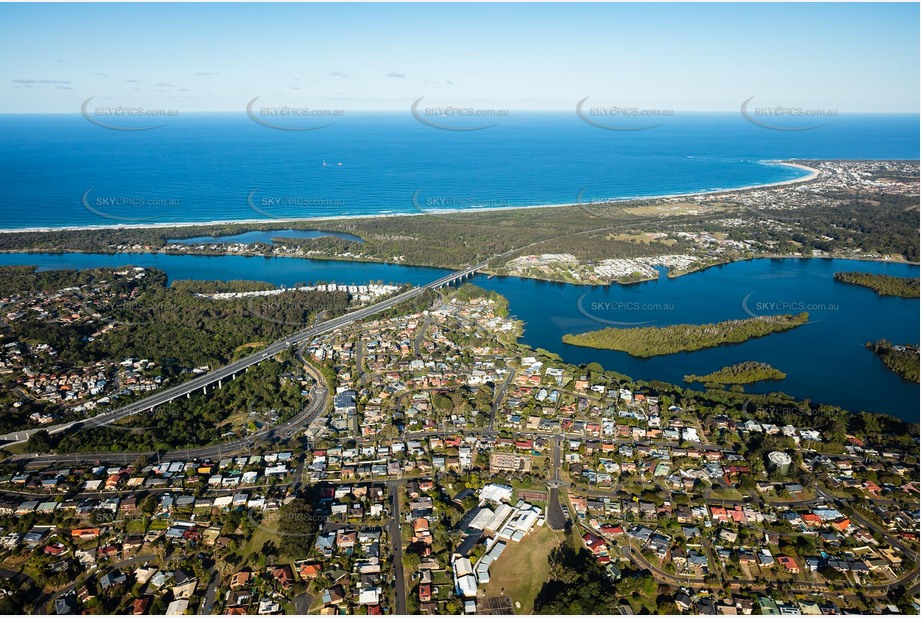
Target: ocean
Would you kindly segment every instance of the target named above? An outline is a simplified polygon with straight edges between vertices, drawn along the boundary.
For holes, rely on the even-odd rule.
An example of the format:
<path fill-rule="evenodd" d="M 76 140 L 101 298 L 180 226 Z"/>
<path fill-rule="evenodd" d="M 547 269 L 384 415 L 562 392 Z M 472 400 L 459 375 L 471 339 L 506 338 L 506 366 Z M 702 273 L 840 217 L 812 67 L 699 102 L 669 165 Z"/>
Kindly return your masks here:
<path fill-rule="evenodd" d="M 750 123 L 738 113 L 682 114 L 656 120 L 660 126 L 637 131 L 605 130 L 582 121 L 574 112 L 516 113 L 492 120 L 496 125 L 473 131 L 441 130 L 418 121 L 409 112 L 349 113 L 331 120 L 328 127 L 310 131 L 278 130 L 256 123 L 244 114 L 189 114 L 158 120 L 163 126 L 138 132 L 103 128 L 78 115 L 0 115 L 0 178 L 4 192 L 0 205 L 0 229 L 176 223 L 373 215 L 554 204 L 724 189 L 789 180 L 804 175 L 801 171 L 764 162 L 782 159 L 919 159 L 919 115 L 844 115 L 824 120 L 825 125 L 806 131 L 776 131 Z M 454 120 L 435 119 L 447 127 Z"/>

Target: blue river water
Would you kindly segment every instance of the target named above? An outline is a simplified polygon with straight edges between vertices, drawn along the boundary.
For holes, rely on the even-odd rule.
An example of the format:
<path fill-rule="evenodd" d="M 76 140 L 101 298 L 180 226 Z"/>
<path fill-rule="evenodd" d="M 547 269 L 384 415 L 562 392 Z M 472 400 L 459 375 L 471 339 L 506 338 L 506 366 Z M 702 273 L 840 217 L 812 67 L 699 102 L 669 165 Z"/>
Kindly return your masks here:
<path fill-rule="evenodd" d="M 802 399 L 838 405 L 850 410 L 882 412 L 913 422 L 919 421 L 919 385 L 904 381 L 864 347 L 865 342 L 884 338 L 896 343 L 919 343 L 919 300 L 880 296 L 869 289 L 833 281 L 834 271 L 857 271 L 918 278 L 918 267 L 904 264 L 824 259 L 761 259 L 716 267 L 673 279 L 666 278 L 628 286 L 579 286 L 517 278 L 476 276 L 472 282 L 508 297 L 512 314 L 525 322 L 524 343 L 560 354 L 566 361 L 578 364 L 596 362 L 637 379 L 656 379 L 681 385 L 684 374 L 706 374 L 727 365 L 745 361 L 767 362 L 787 374 L 785 380 L 746 386 L 748 392 L 782 391 Z M 0 254 L 0 265 L 29 264 L 45 269 L 108 267 L 135 265 L 162 269 L 173 280 L 257 280 L 285 286 L 322 281 L 356 284 L 374 281 L 420 285 L 435 280 L 447 272 L 439 269 L 355 262 L 232 256 L 200 256 L 145 254 Z M 795 329 L 739 344 L 641 360 L 619 352 L 590 349 L 563 344 L 561 336 L 616 325 L 706 323 L 765 314 L 809 312 L 809 323 Z"/>

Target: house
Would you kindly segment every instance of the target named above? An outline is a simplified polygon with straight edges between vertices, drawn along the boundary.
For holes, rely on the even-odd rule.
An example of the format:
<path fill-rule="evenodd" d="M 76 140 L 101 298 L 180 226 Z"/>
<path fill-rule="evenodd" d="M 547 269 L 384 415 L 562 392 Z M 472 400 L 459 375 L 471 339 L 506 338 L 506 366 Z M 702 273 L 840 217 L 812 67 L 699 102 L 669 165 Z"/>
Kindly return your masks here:
<path fill-rule="evenodd" d="M 359 590 L 358 604 L 368 606 L 377 606 L 380 602 L 381 592 L 381 588 L 377 587 L 372 588 L 366 588 Z"/>
<path fill-rule="evenodd" d="M 795 560 L 791 557 L 787 556 L 777 556 L 776 561 L 787 570 L 790 574 L 798 574 L 800 571 L 799 567 Z"/>
<path fill-rule="evenodd" d="M 822 615 L 822 611 L 819 606 L 815 601 L 807 600 L 797 601 L 799 608 L 802 615 Z"/>
<path fill-rule="evenodd" d="M 100 528 L 80 528 L 71 530 L 71 537 L 76 540 L 84 540 L 93 539 L 99 536 L 100 532 Z"/>
<path fill-rule="evenodd" d="M 323 603 L 327 605 L 333 604 L 337 605 L 342 603 L 345 598 L 343 588 L 340 586 L 336 586 L 324 590 L 322 597 Z"/>
<path fill-rule="evenodd" d="M 685 592 L 680 592 L 674 596 L 674 601 L 679 610 L 683 611 L 687 611 L 691 607 L 692 603 L 691 599 Z"/>
<path fill-rule="evenodd" d="M 225 599 L 227 607 L 232 607 L 247 606 L 252 600 L 252 595 L 250 590 L 230 590 L 225 594 Z"/>
<path fill-rule="evenodd" d="M 284 590 L 288 590 L 294 583 L 294 577 L 290 565 L 281 565 L 283 566 L 271 567 L 268 570 L 275 581 L 279 583 Z"/>
<path fill-rule="evenodd" d="M 322 570 L 322 564 L 318 563 L 310 563 L 304 562 L 297 566 L 299 577 L 303 580 L 311 579 L 317 576 Z"/>
<path fill-rule="evenodd" d="M 621 526 L 617 526 L 609 524 L 604 524 L 599 529 L 602 534 L 609 537 L 615 537 L 620 536 L 624 534 L 624 530 Z"/>
<path fill-rule="evenodd" d="M 55 613 L 58 615 L 66 615 L 74 613 L 77 609 L 77 604 L 73 594 L 68 594 L 56 599 L 54 603 Z"/>
<path fill-rule="evenodd" d="M 333 554 L 333 549 L 336 543 L 336 537 L 335 533 L 328 533 L 330 534 L 318 535 L 315 544 L 316 549 L 324 555 L 324 557 L 330 558 Z"/>
<path fill-rule="evenodd" d="M 152 597 L 148 596 L 144 596 L 134 600 L 132 604 L 132 615 L 143 615 L 147 614 L 152 603 Z"/>
<path fill-rule="evenodd" d="M 850 526 L 850 522 L 848 518 L 845 518 L 832 522 L 832 527 L 842 532 L 846 532 Z"/>
<path fill-rule="evenodd" d="M 57 541 L 57 543 L 47 545 L 43 548 L 43 552 L 50 555 L 55 556 L 59 556 L 66 553 L 70 550 L 61 543 Z"/>
<path fill-rule="evenodd" d="M 134 573 L 135 582 L 142 585 L 147 583 L 158 571 L 158 567 L 145 567 L 141 566 Z"/>
<path fill-rule="evenodd" d="M 184 615 L 188 609 L 189 601 L 185 599 L 181 600 L 176 600 L 171 602 L 168 606 L 166 610 L 165 615 Z"/>
<path fill-rule="evenodd" d="M 753 611 L 754 605 L 753 601 L 751 599 L 739 598 L 734 598 L 735 604 L 739 612 L 743 615 L 751 615 Z"/>
<path fill-rule="evenodd" d="M 353 549 L 357 540 L 357 531 L 340 530 L 336 536 L 336 546 L 340 549 Z"/>
<path fill-rule="evenodd" d="M 127 576 L 120 571 L 116 570 L 105 575 L 99 579 L 100 586 L 104 591 L 110 587 L 122 584 L 127 581 Z"/>
<path fill-rule="evenodd" d="M 195 591 L 197 586 L 197 580 L 193 578 L 194 579 L 189 579 L 182 583 L 171 588 L 174 599 L 178 600 L 191 598 Z"/>
<path fill-rule="evenodd" d="M 801 515 L 801 519 L 804 524 L 810 527 L 817 527 L 821 526 L 822 521 L 820 517 L 813 513 L 806 513 Z"/>
<path fill-rule="evenodd" d="M 776 602 L 772 599 L 764 596 L 759 596 L 758 602 L 762 615 L 779 615 L 780 611 Z"/>
<path fill-rule="evenodd" d="M 412 525 L 413 529 L 413 536 L 412 541 L 415 543 L 423 543 L 430 546 L 432 542 L 432 536 L 429 529 L 429 520 L 423 517 L 419 517 L 413 521 Z"/>
<path fill-rule="evenodd" d="M 241 571 L 236 573 L 231 577 L 230 584 L 231 589 L 240 589 L 249 586 L 252 579 L 252 573 L 248 571 Z"/>
<path fill-rule="evenodd" d="M 583 534 L 583 540 L 590 551 L 596 556 L 607 555 L 607 546 L 605 542 L 602 538 L 590 533 Z"/>
<path fill-rule="evenodd" d="M 259 603 L 258 615 L 271 615 L 280 613 L 281 609 L 280 604 L 270 599 L 263 599 Z"/>

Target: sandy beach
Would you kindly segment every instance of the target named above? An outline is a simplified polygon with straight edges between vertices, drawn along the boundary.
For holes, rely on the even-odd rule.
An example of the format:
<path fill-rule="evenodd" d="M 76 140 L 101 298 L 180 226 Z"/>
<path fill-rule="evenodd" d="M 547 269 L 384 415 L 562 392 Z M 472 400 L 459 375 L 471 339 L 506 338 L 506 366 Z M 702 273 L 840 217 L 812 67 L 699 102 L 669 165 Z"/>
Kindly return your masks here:
<path fill-rule="evenodd" d="M 414 212 L 293 218 L 217 220 L 193 222 L 121 224 L 0 229 L 0 233 L 36 233 L 66 231 L 85 231 L 104 230 L 206 227 L 220 225 L 256 225 L 369 219 L 392 217 L 444 215 L 544 208 L 560 208 L 576 206 L 584 206 L 584 202 L 558 204 L 511 206 L 458 209 L 442 209 L 431 211 L 418 210 Z M 722 188 L 696 192 L 612 198 L 605 203 L 692 197 L 779 187 L 797 184 L 811 181 L 818 177 L 820 171 L 807 166 L 789 161 L 766 161 L 760 162 L 765 165 L 780 165 L 806 172 L 805 176 L 782 181 L 731 188 Z"/>

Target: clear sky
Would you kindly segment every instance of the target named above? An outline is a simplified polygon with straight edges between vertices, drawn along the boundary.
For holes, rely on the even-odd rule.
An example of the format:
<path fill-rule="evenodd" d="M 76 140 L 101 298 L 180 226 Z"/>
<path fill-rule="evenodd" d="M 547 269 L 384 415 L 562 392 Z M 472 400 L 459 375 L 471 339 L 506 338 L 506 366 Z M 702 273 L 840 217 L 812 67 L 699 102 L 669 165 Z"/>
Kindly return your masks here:
<path fill-rule="evenodd" d="M 722 4 L 0 4 L 0 112 L 75 112 L 89 96 L 99 103 L 185 111 L 242 111 L 253 97 L 275 104 L 335 109 L 406 109 L 420 96 L 433 103 L 504 109 L 573 109 L 578 101 L 590 95 L 592 104 L 673 110 L 737 111 L 744 100 L 755 95 L 757 104 L 833 109 L 843 112 L 919 112 L 919 4 L 911 3 Z"/>

